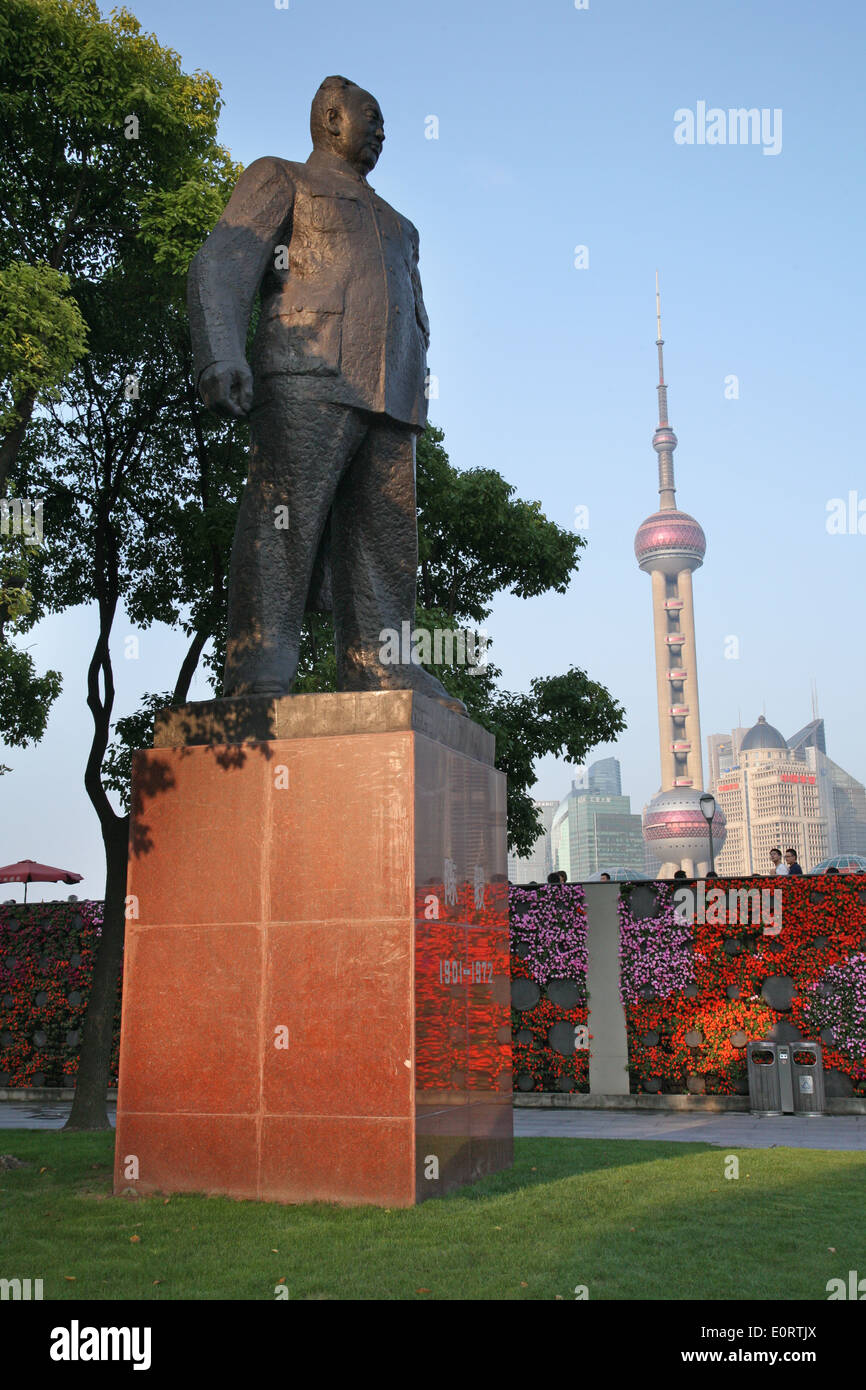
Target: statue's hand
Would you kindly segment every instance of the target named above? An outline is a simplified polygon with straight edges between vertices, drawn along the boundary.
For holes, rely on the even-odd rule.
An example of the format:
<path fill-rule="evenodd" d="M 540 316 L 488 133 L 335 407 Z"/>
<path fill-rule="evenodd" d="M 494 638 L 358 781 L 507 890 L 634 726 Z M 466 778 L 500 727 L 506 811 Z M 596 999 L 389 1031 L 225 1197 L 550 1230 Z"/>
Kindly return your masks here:
<path fill-rule="evenodd" d="M 217 362 L 205 369 L 200 378 L 199 392 L 205 405 L 214 412 L 228 418 L 242 418 L 248 414 L 252 404 L 253 394 L 253 375 L 246 361 L 236 362 Z"/>

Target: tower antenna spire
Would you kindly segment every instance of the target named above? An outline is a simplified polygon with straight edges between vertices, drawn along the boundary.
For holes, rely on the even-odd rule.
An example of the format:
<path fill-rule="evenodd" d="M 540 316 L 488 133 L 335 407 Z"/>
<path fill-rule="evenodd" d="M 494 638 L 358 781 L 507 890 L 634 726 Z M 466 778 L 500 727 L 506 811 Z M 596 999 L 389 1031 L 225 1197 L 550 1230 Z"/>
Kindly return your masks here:
<path fill-rule="evenodd" d="M 659 365 L 659 385 L 664 387 L 663 348 L 663 342 L 661 326 L 660 301 L 659 278 L 658 270 L 656 270 L 655 275 L 656 304 L 657 324 L 657 337 L 656 344 L 658 349 Z M 665 418 L 663 423 L 667 423 L 665 411 Z"/>
<path fill-rule="evenodd" d="M 653 439 L 653 446 L 658 456 L 660 505 L 662 509 L 676 507 L 673 453 L 677 445 L 676 435 L 670 426 L 668 418 L 667 386 L 664 379 L 663 342 L 661 324 L 659 280 L 658 270 L 655 274 L 656 300 L 657 335 L 656 344 L 658 353 L 659 379 L 657 388 L 658 398 L 658 424 Z"/>

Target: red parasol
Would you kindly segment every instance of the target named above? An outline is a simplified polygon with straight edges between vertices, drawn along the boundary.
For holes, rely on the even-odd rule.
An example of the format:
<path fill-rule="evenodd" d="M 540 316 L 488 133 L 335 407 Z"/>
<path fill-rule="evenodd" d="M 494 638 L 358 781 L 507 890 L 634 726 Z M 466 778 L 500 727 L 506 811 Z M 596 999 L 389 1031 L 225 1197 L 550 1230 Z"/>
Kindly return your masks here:
<path fill-rule="evenodd" d="M 55 868 L 29 860 L 24 860 L 0 868 L 0 882 L 23 882 L 25 886 L 24 891 L 24 901 L 27 902 L 27 882 L 63 882 L 70 884 L 81 882 L 84 876 L 63 869 Z"/>

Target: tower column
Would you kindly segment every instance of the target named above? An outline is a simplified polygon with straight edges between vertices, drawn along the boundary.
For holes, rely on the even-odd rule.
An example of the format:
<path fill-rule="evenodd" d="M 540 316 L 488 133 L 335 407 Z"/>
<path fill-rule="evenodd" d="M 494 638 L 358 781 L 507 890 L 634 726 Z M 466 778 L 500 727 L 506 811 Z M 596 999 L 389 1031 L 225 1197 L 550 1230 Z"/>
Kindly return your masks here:
<path fill-rule="evenodd" d="M 656 570 L 651 573 L 655 655 L 661 767 L 661 789 L 667 790 L 673 787 L 675 776 L 675 761 L 671 746 L 673 735 L 673 724 L 669 712 L 671 697 L 670 683 L 666 677 L 669 666 L 669 648 L 665 640 L 668 625 L 665 607 L 666 588 L 665 577 L 661 571 Z"/>
<path fill-rule="evenodd" d="M 694 608 L 691 569 L 682 569 L 678 575 L 678 594 L 683 603 L 681 614 L 681 626 L 685 639 L 683 646 L 683 663 L 687 672 L 685 691 L 689 713 L 684 720 L 686 737 L 691 743 L 691 750 L 687 756 L 688 775 L 697 789 L 703 789 L 702 753 L 699 710 Z"/>
<path fill-rule="evenodd" d="M 671 449 L 665 449 L 658 453 L 660 509 L 675 509 L 676 501 L 674 484 L 673 457 Z"/>
<path fill-rule="evenodd" d="M 677 508 L 673 456 L 678 440 L 670 424 L 664 370 L 659 291 L 656 277 L 658 376 L 658 424 L 651 441 L 658 458 L 659 508 L 639 526 L 635 539 L 635 552 L 639 567 L 651 576 L 660 756 L 661 790 L 644 809 L 644 839 L 651 852 L 663 861 L 662 876 L 667 878 L 680 865 L 689 876 L 706 871 L 706 824 L 700 805 L 703 776 L 692 572 L 703 563 L 707 541 L 697 519 Z M 723 834 L 715 846 L 720 850 L 724 841 Z"/>

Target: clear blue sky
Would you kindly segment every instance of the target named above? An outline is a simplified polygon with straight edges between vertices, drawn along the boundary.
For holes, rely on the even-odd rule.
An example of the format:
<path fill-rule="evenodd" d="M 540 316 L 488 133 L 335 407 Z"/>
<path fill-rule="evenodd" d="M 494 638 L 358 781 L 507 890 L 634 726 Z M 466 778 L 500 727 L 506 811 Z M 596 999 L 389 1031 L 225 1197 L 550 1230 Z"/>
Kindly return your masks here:
<path fill-rule="evenodd" d="M 589 507 L 588 550 L 566 596 L 498 601 L 488 626 L 507 687 L 526 690 L 530 677 L 580 665 L 625 703 L 630 728 L 615 747 L 635 810 L 657 790 L 659 777 L 649 580 L 637 570 L 632 547 L 636 527 L 657 505 L 656 459 L 649 444 L 656 419 L 654 270 L 659 269 L 679 504 L 702 522 L 709 545 L 695 587 L 703 735 L 754 721 L 761 710 L 788 735 L 810 718 L 810 681 L 816 678 L 830 756 L 865 781 L 862 605 L 866 536 L 827 534 L 827 502 L 855 491 L 866 501 L 863 449 L 864 272 L 863 268 L 866 9 L 861 0 L 725 0 L 594 0 L 582 11 L 570 0 L 292 0 L 285 11 L 268 0 L 139 0 L 130 8 L 190 68 L 210 69 L 223 87 L 222 141 L 245 163 L 266 152 L 303 160 L 309 151 L 308 103 L 324 75 L 340 72 L 375 92 L 385 113 L 387 140 L 372 184 L 420 228 L 422 277 L 432 326 L 430 364 L 441 385 L 432 412 L 457 467 L 492 466 L 565 527 L 579 506 Z M 40 749 L 4 752 L 2 862 L 31 856 L 85 872 L 81 895 L 102 896 L 103 862 L 97 821 L 83 793 L 82 772 L 90 733 L 83 682 L 96 621 L 85 610 L 43 623 L 33 636 L 36 660 L 62 668 L 66 685 Z M 773 157 L 757 146 L 677 145 L 673 113 L 702 101 L 709 107 L 782 109 L 782 150 Z M 172 686 L 184 644 L 168 634 L 144 633 L 138 662 L 122 658 L 128 624 L 118 623 L 115 647 L 120 715 L 135 707 L 140 693 Z M 539 767 L 538 796 L 562 796 L 572 773 L 548 758 Z M 577 244 L 589 247 L 589 269 L 573 267 Z M 724 399 L 725 377 L 739 378 L 739 400 Z M 439 117 L 439 140 L 424 138 L 429 115 Z M 725 659 L 725 641 L 739 639 L 739 660 Z"/>

